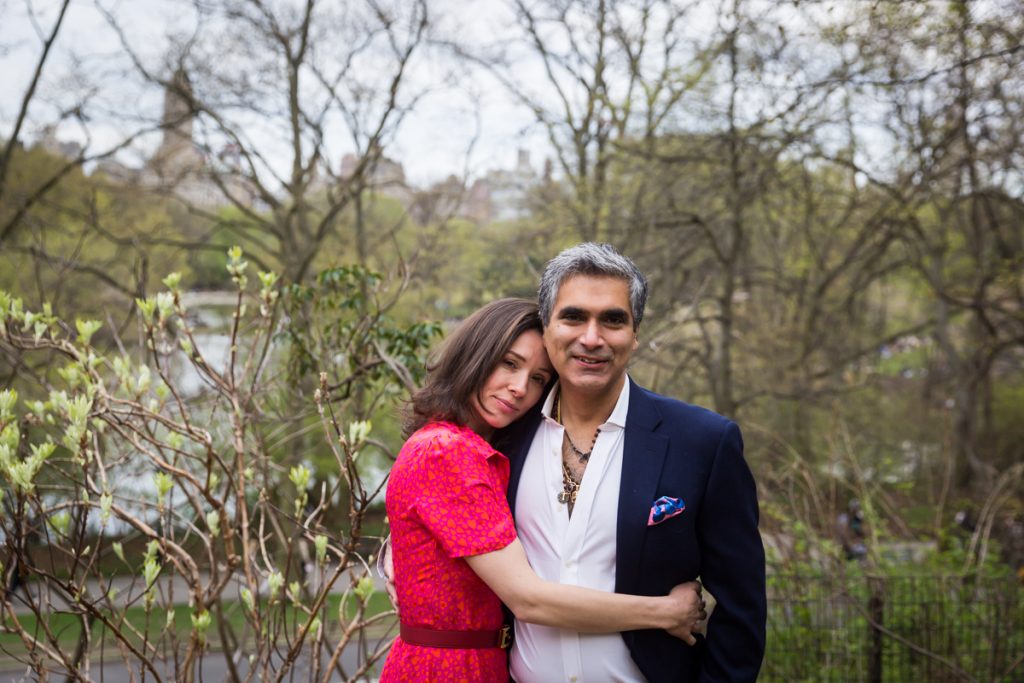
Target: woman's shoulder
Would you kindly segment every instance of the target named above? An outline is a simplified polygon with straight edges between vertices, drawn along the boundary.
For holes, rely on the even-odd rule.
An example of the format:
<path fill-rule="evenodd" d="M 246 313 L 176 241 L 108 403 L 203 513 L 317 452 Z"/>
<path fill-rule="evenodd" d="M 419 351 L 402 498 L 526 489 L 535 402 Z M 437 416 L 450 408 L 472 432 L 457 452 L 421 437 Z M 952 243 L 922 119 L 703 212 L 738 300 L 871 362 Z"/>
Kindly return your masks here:
<path fill-rule="evenodd" d="M 425 455 L 447 453 L 457 450 L 476 451 L 490 447 L 485 440 L 467 427 L 457 425 L 450 422 L 438 421 L 428 423 L 412 434 L 405 443 L 402 450 L 411 454 L 418 454 Z"/>
<path fill-rule="evenodd" d="M 465 429 L 453 423 L 444 421 L 434 421 L 426 424 L 409 436 L 404 445 L 403 449 L 419 450 L 430 449 L 466 440 Z"/>

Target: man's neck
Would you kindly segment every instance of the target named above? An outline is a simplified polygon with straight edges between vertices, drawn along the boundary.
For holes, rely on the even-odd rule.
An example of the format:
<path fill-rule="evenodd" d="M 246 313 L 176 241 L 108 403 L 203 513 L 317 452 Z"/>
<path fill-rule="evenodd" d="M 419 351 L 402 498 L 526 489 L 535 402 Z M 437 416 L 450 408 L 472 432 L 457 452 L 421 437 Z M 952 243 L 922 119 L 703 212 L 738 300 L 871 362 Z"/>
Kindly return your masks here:
<path fill-rule="evenodd" d="M 576 391 L 571 387 L 560 384 L 558 401 L 562 424 L 567 422 L 574 425 L 600 425 L 607 421 L 614 410 L 626 379 L 624 374 L 620 381 L 605 391 L 599 394 L 582 391 Z"/>

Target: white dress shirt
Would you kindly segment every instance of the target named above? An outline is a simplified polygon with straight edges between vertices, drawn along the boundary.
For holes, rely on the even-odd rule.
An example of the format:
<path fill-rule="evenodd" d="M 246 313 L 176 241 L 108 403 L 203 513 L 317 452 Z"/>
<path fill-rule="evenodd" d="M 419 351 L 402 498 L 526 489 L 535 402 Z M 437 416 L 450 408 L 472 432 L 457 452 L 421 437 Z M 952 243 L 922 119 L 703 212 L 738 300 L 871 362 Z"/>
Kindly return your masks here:
<path fill-rule="evenodd" d="M 566 505 L 558 502 L 557 497 L 562 490 L 562 448 L 564 428 L 550 416 L 558 386 L 549 393 L 542 410 L 544 417 L 535 434 L 525 461 L 518 487 L 515 514 L 517 531 L 532 568 L 542 579 L 614 592 L 616 567 L 617 513 L 623 455 L 624 433 L 629 400 L 629 383 L 627 379 L 609 419 L 602 425 L 583 477 L 571 518 Z M 509 665 L 513 679 L 519 683 L 600 683 L 616 681 L 642 683 L 645 679 L 633 661 L 620 633 L 584 634 L 517 621 Z"/>

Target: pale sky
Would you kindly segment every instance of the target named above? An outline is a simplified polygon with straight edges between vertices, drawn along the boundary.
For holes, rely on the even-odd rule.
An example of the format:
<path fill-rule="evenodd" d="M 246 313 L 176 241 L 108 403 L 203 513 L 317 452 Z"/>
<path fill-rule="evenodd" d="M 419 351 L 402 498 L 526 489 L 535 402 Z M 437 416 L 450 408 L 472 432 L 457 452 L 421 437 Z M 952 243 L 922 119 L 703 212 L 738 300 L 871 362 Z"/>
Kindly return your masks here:
<path fill-rule="evenodd" d="M 90 149 L 98 151 L 123 138 L 126 131 L 159 117 L 163 93 L 151 86 L 143 87 L 120 41 L 98 8 L 115 13 L 131 47 L 150 68 L 164 77 L 168 69 L 162 67 L 172 41 L 183 42 L 196 32 L 195 5 L 214 4 L 201 0 L 73 0 L 22 137 L 29 142 L 87 92 L 91 103 L 87 128 L 67 116 L 58 131 L 59 139 L 85 142 L 86 128 L 91 136 Z M 407 94 L 422 88 L 427 90 L 387 144 L 386 153 L 403 164 L 409 183 L 421 187 L 453 174 L 473 179 L 495 168 L 513 169 L 520 147 L 530 152 L 532 168 L 539 172 L 550 155 L 548 144 L 532 113 L 512 100 L 509 94 L 481 69 L 450 72 L 454 61 L 437 48 L 423 50 L 407 72 Z M 37 31 L 48 31 L 60 0 L 0 0 L 0 111 L 0 137 L 7 136 L 42 44 Z M 429 0 L 431 18 L 440 34 L 462 45 L 493 46 L 507 36 L 514 23 L 505 0 Z M 753 120 L 770 113 L 796 89 L 815 77 L 810 72 L 827 68 L 828 58 L 824 53 L 812 61 L 801 56 L 804 71 L 788 71 L 785 62 L 779 62 L 775 73 L 758 76 L 745 88 L 740 105 Z M 287 131 L 273 117 L 251 113 L 234 115 L 237 125 L 260 147 L 272 168 L 280 169 L 289 166 Z M 703 86 L 673 113 L 673 125 L 692 131 L 721 124 L 722 91 Z M 852 2 L 823 3 L 799 14 L 770 0 L 752 0 L 746 7 L 752 16 L 764 15 L 763 30 L 772 30 L 775 20 L 789 24 L 795 36 L 804 30 L 805 17 L 855 7 Z M 684 40 L 696 45 L 723 27 L 722 2 L 706 0 L 687 19 Z M 889 139 L 874 123 L 870 98 L 858 102 L 864 145 L 862 152 L 884 167 L 889 164 Z M 534 96 L 552 98 L 551 92 L 543 90 L 547 78 L 534 58 L 517 64 L 515 76 L 535 89 Z M 327 145 L 332 166 L 337 169 L 343 154 L 354 149 L 344 126 L 328 127 Z M 124 154 L 120 160 L 138 167 L 159 143 L 159 133 L 140 138 L 133 159 Z M 377 89 L 381 80 L 373 74 L 375 61 L 368 61 L 355 71 Z M 320 6 L 327 12 L 339 12 L 362 3 L 324 0 Z M 246 60 L 218 43 L 209 59 Z M 825 143 L 844 144 L 842 130 L 821 129 Z M 687 70 L 686 45 L 673 53 L 673 67 Z M 377 0 L 387 6 L 407 7 L 410 0 Z M 273 6 L 285 6 L 297 0 L 265 0 Z M 334 34 L 317 45 L 330 51 Z M 630 4 L 624 3 L 615 9 L 628 16 Z M 280 101 L 281 87 L 269 99 Z M 258 80 L 261 74 L 253 68 L 251 77 Z M 351 24 L 340 22 L 331 26 L 344 28 Z M 201 24 L 209 34 L 210 20 Z"/>
<path fill-rule="evenodd" d="M 114 124 L 114 115 L 105 121 L 104 111 L 120 113 L 142 109 L 151 116 L 160 109 L 162 95 L 152 87 L 141 89 L 117 37 L 97 7 L 108 9 L 125 26 L 130 44 L 150 66 L 159 63 L 166 53 L 169 37 L 188 36 L 195 22 L 187 0 L 72 0 L 21 138 L 31 142 L 44 124 L 57 118 L 86 86 L 75 74 L 77 69 L 103 84 L 97 106 L 92 109 L 89 127 L 96 150 L 121 138 L 127 124 Z M 405 119 L 387 149 L 387 155 L 401 162 L 411 183 L 423 186 L 452 174 L 478 176 L 493 168 L 513 168 L 520 147 L 530 150 L 532 166 L 539 172 L 547 155 L 545 141 L 533 125 L 532 114 L 516 104 L 486 75 L 462 76 L 449 83 L 439 82 L 445 66 L 424 52 L 410 73 L 410 84 L 423 84 L 430 89 Z M 7 136 L 43 43 L 38 34 L 50 31 L 58 4 L 57 0 L 0 0 L 0 90 L 8 95 L 0 100 L 0 137 Z M 452 13 L 447 16 L 435 15 L 442 29 L 459 36 L 493 36 L 503 21 L 496 1 L 473 2 L 475 11 L 467 11 L 463 0 L 431 0 L 431 11 Z M 58 139 L 85 142 L 83 127 L 68 119 L 58 129 Z M 140 141 L 138 154 L 119 158 L 137 166 L 160 139 L 153 134 Z M 343 135 L 333 147 L 335 165 L 347 148 Z M 490 4 L 492 11 L 479 11 Z"/>

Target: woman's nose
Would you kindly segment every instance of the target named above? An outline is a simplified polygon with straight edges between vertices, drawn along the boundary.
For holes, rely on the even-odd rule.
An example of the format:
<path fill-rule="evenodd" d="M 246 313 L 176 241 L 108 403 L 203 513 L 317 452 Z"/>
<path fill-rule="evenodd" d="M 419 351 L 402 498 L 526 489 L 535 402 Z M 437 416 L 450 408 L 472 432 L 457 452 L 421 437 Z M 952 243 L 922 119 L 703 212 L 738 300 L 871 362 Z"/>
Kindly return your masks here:
<path fill-rule="evenodd" d="M 508 389 L 514 396 L 522 396 L 525 392 L 528 379 L 523 373 L 517 373 L 510 378 Z"/>

